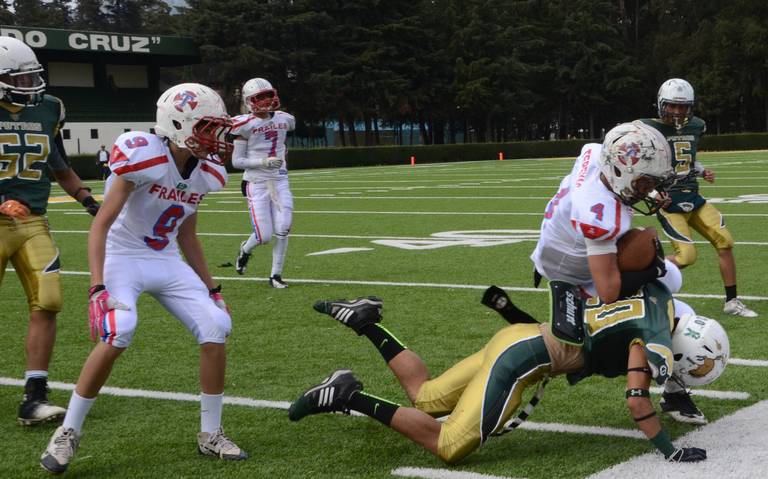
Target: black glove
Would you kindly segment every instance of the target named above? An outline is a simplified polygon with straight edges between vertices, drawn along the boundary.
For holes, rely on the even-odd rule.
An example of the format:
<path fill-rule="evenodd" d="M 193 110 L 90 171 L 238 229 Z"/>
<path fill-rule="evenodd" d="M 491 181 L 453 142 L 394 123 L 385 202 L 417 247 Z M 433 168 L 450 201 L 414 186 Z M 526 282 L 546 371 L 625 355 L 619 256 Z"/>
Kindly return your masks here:
<path fill-rule="evenodd" d="M 706 450 L 694 447 L 688 448 L 677 448 L 671 455 L 665 458 L 670 462 L 697 462 L 705 460 L 707 457 Z"/>
<path fill-rule="evenodd" d="M 88 196 L 83 199 L 81 203 L 85 208 L 90 215 L 95 216 L 98 212 L 100 205 L 92 196 Z"/>
<path fill-rule="evenodd" d="M 651 266 L 656 268 L 656 277 L 658 278 L 664 276 L 666 273 L 666 268 L 664 251 L 660 241 L 658 237 L 653 239 L 656 253 L 655 257 Z"/>

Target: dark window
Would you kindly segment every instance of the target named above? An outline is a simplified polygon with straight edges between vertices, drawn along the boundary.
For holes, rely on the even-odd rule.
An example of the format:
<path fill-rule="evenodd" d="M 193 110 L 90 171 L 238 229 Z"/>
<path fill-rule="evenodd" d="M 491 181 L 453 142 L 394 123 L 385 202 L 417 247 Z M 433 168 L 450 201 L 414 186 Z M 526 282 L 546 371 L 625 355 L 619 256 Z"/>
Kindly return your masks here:
<path fill-rule="evenodd" d="M 90 138 L 93 139 L 98 139 L 98 129 L 91 129 L 90 132 Z"/>
<path fill-rule="evenodd" d="M 62 132 L 62 137 L 64 140 L 68 140 L 71 138 L 70 131 L 69 129 L 63 129 Z"/>

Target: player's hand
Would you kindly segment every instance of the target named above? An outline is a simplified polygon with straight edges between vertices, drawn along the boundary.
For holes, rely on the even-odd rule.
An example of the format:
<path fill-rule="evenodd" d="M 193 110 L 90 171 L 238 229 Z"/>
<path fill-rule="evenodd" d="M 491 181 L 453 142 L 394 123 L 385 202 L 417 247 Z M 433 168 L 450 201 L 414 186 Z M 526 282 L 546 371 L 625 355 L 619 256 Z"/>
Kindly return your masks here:
<path fill-rule="evenodd" d="M 19 201 L 11 199 L 5 201 L 0 204 L 0 214 L 3 214 L 13 218 L 22 219 L 30 215 L 31 213 L 30 209 L 26 205 Z"/>
<path fill-rule="evenodd" d="M 87 211 L 91 216 L 96 216 L 100 207 L 100 205 L 92 196 L 88 196 L 83 199 L 81 203 Z"/>
<path fill-rule="evenodd" d="M 652 265 L 654 267 L 657 269 L 656 276 L 658 278 L 663 276 L 667 273 L 666 267 L 664 251 L 661 243 L 658 237 L 656 237 L 653 239 L 655 251 L 655 256 Z"/>
<path fill-rule="evenodd" d="M 715 180 L 716 176 L 714 171 L 709 169 L 705 169 L 702 174 L 702 178 L 706 181 L 712 184 Z"/>
<path fill-rule="evenodd" d="M 706 450 L 694 447 L 688 448 L 677 448 L 671 455 L 665 458 L 670 462 L 697 462 L 705 460 L 707 457 Z"/>
<path fill-rule="evenodd" d="M 262 167 L 270 169 L 279 169 L 283 164 L 283 159 L 278 157 L 268 157 L 262 159 Z"/>
<path fill-rule="evenodd" d="M 124 304 L 109 294 L 104 285 L 94 285 L 89 290 L 89 320 L 91 340 L 96 342 L 100 336 L 104 333 L 102 325 L 104 316 L 111 311 L 116 309 L 121 310 L 130 310 L 130 307 Z"/>
<path fill-rule="evenodd" d="M 209 290 L 209 295 L 217 307 L 224 311 L 231 316 L 231 312 L 224 300 L 221 291 L 221 285 L 218 286 Z"/>

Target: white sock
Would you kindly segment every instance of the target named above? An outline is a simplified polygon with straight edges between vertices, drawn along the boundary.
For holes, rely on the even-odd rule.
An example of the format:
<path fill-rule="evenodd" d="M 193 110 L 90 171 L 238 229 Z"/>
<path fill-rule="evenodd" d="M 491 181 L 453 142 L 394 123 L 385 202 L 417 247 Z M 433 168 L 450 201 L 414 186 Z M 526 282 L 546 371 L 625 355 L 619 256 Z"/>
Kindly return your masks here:
<path fill-rule="evenodd" d="M 201 432 L 213 433 L 221 427 L 221 422 L 223 403 L 223 394 L 216 394 L 212 395 L 201 393 Z"/>
<path fill-rule="evenodd" d="M 281 275 L 282 273 L 284 262 L 288 244 L 288 235 L 275 235 L 275 240 L 272 252 L 273 257 L 272 266 L 272 270 L 270 276 Z"/>
<path fill-rule="evenodd" d="M 86 398 L 82 397 L 73 391 L 63 423 L 63 428 L 71 428 L 75 430 L 79 436 L 81 432 L 83 423 L 93 404 L 96 398 Z"/>
<path fill-rule="evenodd" d="M 249 237 L 248 239 L 243 247 L 243 249 L 245 252 L 250 254 L 253 249 L 260 244 L 260 243 L 255 233 L 252 233 Z"/>
<path fill-rule="evenodd" d="M 48 371 L 42 370 L 28 370 L 26 371 L 25 372 L 25 381 L 27 381 L 31 378 L 39 378 L 37 377 L 47 378 L 48 376 Z"/>

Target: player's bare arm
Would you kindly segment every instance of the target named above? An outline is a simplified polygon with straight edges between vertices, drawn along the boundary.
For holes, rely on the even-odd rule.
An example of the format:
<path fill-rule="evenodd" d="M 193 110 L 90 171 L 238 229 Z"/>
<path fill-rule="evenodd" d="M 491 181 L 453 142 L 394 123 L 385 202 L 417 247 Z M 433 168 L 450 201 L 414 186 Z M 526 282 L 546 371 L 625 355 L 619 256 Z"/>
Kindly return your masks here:
<path fill-rule="evenodd" d="M 107 234 L 111 226 L 119 214 L 134 188 L 134 184 L 118 176 L 114 179 L 101 207 L 99 215 L 95 217 L 91 226 L 88 243 L 88 254 L 91 277 L 91 286 L 103 284 L 103 272 Z"/>
<path fill-rule="evenodd" d="M 649 440 L 658 435 L 663 428 L 648 395 L 644 395 L 640 391 L 649 392 L 651 378 L 647 360 L 643 347 L 638 342 L 630 347 L 627 378 L 627 393 L 626 404 L 639 429 L 644 433 Z"/>
<path fill-rule="evenodd" d="M 590 271 L 599 297 L 606 303 L 614 303 L 619 297 L 621 286 L 621 275 L 618 266 L 616 253 L 607 253 L 609 254 L 592 255 L 588 256 L 588 262 Z"/>

